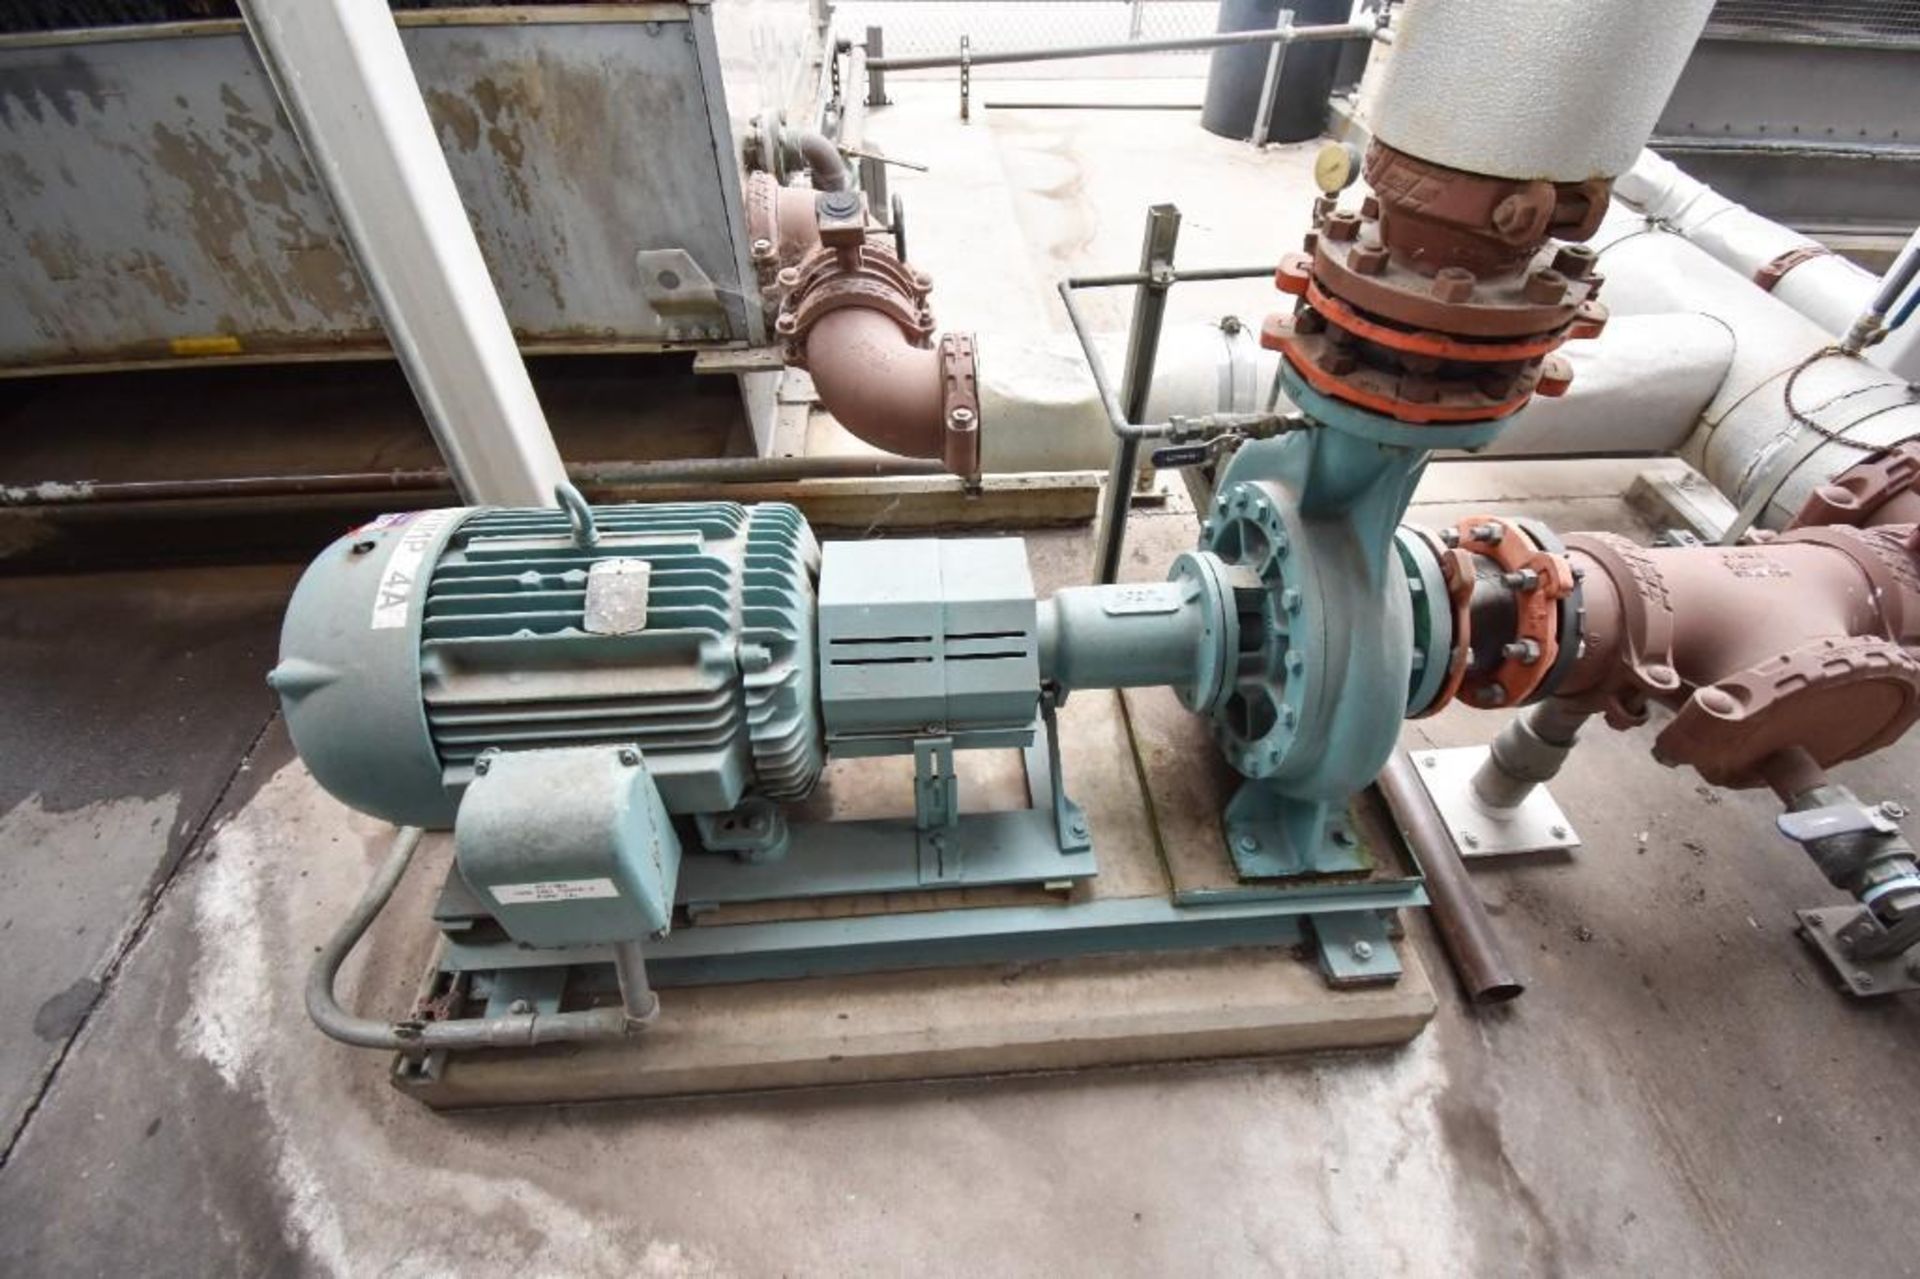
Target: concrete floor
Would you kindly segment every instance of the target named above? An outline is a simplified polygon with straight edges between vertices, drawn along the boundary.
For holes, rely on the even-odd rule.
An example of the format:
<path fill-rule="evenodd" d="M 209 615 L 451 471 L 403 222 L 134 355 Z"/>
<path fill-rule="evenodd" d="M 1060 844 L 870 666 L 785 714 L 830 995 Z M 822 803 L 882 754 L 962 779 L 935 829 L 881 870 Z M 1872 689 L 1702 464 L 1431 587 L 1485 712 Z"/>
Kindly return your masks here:
<path fill-rule="evenodd" d="M 1565 1275 L 1911 1273 L 1906 1223 L 1920 1166 L 1917 1001 L 1846 1002 L 1789 930 L 1791 908 L 1838 898 L 1772 827 L 1773 805 L 1754 794 L 1715 795 L 1647 758 L 1648 733 L 1594 734 L 1557 793 L 1587 840 L 1575 858 L 1485 869 L 1478 880 L 1532 986 L 1516 1005 L 1476 1015 L 1443 983 L 1443 1009 L 1425 1036 L 1394 1054 L 448 1117 L 429 1114 L 388 1089 L 379 1060 L 320 1040 L 299 1008 L 305 962 L 378 856 L 382 832 L 317 792 L 292 756 L 261 685 L 290 571 L 264 567 L 0 581 L 0 958 L 9 974 L 0 1044 L 0 1096 L 11 1132 L 0 1178 L 0 1273 L 41 1274 L 1034 1274 Z M 1511 464 L 1435 468 L 1415 519 L 1498 502 L 1573 527 L 1628 527 L 1616 470 Z M 1012 160 L 984 202 L 1071 205 L 1055 216 L 1094 229 L 1065 256 L 1034 246 L 1030 275 L 1131 260 L 1144 189 L 1048 192 Z M 409 996 L 427 938 L 403 900 L 353 981 L 360 1002 L 393 1008 Z M 1197 227 L 1262 215 L 1271 156 L 1177 194 Z M 1022 150 L 1025 129 L 1056 131 L 1082 172 L 1106 174 L 1115 141 L 1093 112 L 1093 158 L 1056 111 L 1040 122 L 976 124 L 967 144 Z M 1920 741 L 1839 771 L 1864 794 L 1916 803 Z M 1175 510 L 1138 515 L 1128 572 L 1157 578 L 1192 517 Z M 1455 712 L 1409 728 L 1409 744 L 1480 742 L 1493 730 L 1487 717 Z M 298 862 L 284 855 L 294 830 L 330 832 L 339 856 Z M 1084 554 L 1083 532 L 1045 534 L 1053 554 Z M 943 231 L 923 198 L 919 234 L 930 249 Z M 1227 242 L 1220 257 L 1266 256 L 1273 245 Z M 1142 122 L 1122 130 L 1142 139 L 1188 136 Z M 1439 966 L 1424 920 L 1413 920 L 1414 943 Z"/>

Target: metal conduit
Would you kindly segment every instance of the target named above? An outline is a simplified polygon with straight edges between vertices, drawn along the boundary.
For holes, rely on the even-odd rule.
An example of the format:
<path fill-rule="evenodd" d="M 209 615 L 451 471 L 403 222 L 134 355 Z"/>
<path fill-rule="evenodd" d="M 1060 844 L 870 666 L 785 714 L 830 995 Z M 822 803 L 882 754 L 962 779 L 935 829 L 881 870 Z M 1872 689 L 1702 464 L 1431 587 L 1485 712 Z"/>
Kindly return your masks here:
<path fill-rule="evenodd" d="M 417 826 L 398 828 L 388 856 L 346 919 L 319 952 L 310 970 L 305 992 L 306 1009 L 317 1027 L 329 1037 L 352 1046 L 400 1051 L 416 1056 L 433 1050 L 528 1046 L 547 1043 L 619 1040 L 642 1029 L 658 1007 L 642 970 L 629 971 L 639 961 L 637 946 L 615 947 L 624 1005 L 550 1014 L 533 1013 L 439 1022 L 412 1019 L 390 1022 L 357 1016 L 342 1008 L 333 990 L 339 970 L 391 898 L 417 851 L 423 833 Z"/>

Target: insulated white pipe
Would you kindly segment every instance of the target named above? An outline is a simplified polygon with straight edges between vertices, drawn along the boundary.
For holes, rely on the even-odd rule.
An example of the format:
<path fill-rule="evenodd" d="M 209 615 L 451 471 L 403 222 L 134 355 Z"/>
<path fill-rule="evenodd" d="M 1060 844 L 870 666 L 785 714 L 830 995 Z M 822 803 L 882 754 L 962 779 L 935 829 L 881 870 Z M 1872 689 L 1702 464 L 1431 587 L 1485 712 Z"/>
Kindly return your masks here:
<path fill-rule="evenodd" d="M 1615 316 L 1598 339 L 1571 341 L 1560 349 L 1574 371 L 1571 387 L 1562 397 L 1533 397 L 1483 453 L 1487 456 L 1553 455 L 1666 454 L 1680 450 L 1723 383 L 1732 364 L 1737 342 L 1729 325 L 1707 314 L 1678 313 Z"/>
<path fill-rule="evenodd" d="M 1513 179 L 1578 182 L 1625 172 L 1642 149 L 1707 19 L 1711 0 L 1408 0 L 1397 19 L 1389 69 L 1370 112 L 1374 136 L 1390 146 L 1436 164 Z"/>
<path fill-rule="evenodd" d="M 1721 263 L 1682 236 L 1647 226 L 1644 220 L 1619 211 L 1593 239 L 1606 283 L 1603 295 L 1615 317 L 1691 312 L 1718 320 L 1736 336 L 1728 374 L 1682 454 L 1738 505 L 1758 502 L 1757 524 L 1776 528 L 1793 517 L 1811 489 L 1878 448 L 1920 435 L 1920 402 L 1905 380 L 1867 361 L 1830 353 L 1838 337 Z"/>
<path fill-rule="evenodd" d="M 1666 454 L 1681 448 L 1726 375 L 1735 346 L 1726 325 L 1706 315 L 1676 314 L 1617 317 L 1599 339 L 1571 342 L 1561 350 L 1575 369 L 1572 389 L 1562 398 L 1535 398 L 1507 427 L 1487 455 L 1545 455 Z M 983 467 L 993 472 L 1095 469 L 1106 466 L 1113 446 L 1106 416 L 1076 342 L 1065 336 L 1021 342 L 989 332 L 978 335 Z M 1146 416 L 1151 421 L 1221 412 L 1254 412 L 1266 409 L 1279 356 L 1260 347 L 1251 325 L 1198 323 L 1170 326 L 1164 331 Z M 1123 357 L 1124 335 L 1106 334 L 1097 340 L 1111 368 Z"/>
<path fill-rule="evenodd" d="M 1751 280 L 1771 264 L 1781 263 L 1791 255 L 1806 255 L 1780 277 L 1771 294 L 1837 336 L 1843 335 L 1875 295 L 1878 278 L 1802 234 L 1777 223 L 1725 197 L 1652 151 L 1643 151 L 1630 170 L 1620 176 L 1613 189 L 1617 198 L 1700 247 L 1716 260 Z"/>

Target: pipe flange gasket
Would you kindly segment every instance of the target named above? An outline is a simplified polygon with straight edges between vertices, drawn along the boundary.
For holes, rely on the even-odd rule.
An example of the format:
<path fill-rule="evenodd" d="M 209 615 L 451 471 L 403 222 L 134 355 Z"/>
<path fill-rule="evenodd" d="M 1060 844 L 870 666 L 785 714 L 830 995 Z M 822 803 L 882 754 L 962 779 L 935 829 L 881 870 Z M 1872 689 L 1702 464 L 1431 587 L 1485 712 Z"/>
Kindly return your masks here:
<path fill-rule="evenodd" d="M 1396 532 L 1396 542 L 1412 583 L 1416 574 L 1421 584 L 1427 636 L 1424 664 L 1410 693 L 1407 717 L 1418 719 L 1436 714 L 1454 699 L 1464 678 L 1470 657 L 1470 607 L 1473 585 L 1470 559 L 1466 552 L 1446 547 L 1432 531 L 1416 525 L 1402 525 Z M 1421 630 L 1416 619 L 1416 642 Z"/>
<path fill-rule="evenodd" d="M 1322 334 L 1302 334 L 1294 326 L 1293 316 L 1273 316 L 1262 327 L 1261 345 L 1279 351 L 1307 383 L 1324 394 L 1413 426 L 1478 422 L 1502 419 L 1522 409 L 1536 392 L 1563 391 L 1571 381 L 1571 370 L 1558 355 L 1549 355 L 1538 367 L 1515 374 L 1508 394 L 1492 397 L 1471 380 L 1445 379 L 1362 363 L 1352 350 Z"/>
<path fill-rule="evenodd" d="M 1368 317 L 1338 297 L 1330 294 L 1309 278 L 1304 295 L 1306 303 L 1333 325 L 1391 350 L 1418 358 L 1478 363 L 1525 362 L 1542 359 L 1570 338 L 1599 336 L 1607 319 L 1606 307 L 1595 301 L 1584 302 L 1576 310 L 1576 319 L 1559 330 L 1511 341 L 1461 339 L 1433 330 L 1411 330 Z"/>
<path fill-rule="evenodd" d="M 1560 638 L 1558 656 L 1532 695 L 1525 700 L 1529 703 L 1538 702 L 1552 695 L 1578 659 L 1585 618 L 1581 572 L 1572 571 L 1572 590 L 1559 600 L 1558 634 Z M 1542 521 L 1520 516 L 1518 521 L 1544 550 L 1565 559 L 1567 547 L 1558 535 Z"/>
<path fill-rule="evenodd" d="M 1525 703 L 1540 688 L 1557 665 L 1562 639 L 1560 602 L 1574 593 L 1572 566 L 1566 557 L 1544 548 L 1520 520 L 1496 516 L 1471 516 L 1456 524 L 1460 550 L 1492 561 L 1505 574 L 1530 574 L 1527 584 L 1511 586 L 1516 616 L 1514 639 L 1522 645 L 1532 643 L 1531 657 L 1505 655 L 1500 665 L 1486 675 L 1469 673 L 1462 685 L 1467 700 L 1482 707 Z M 1567 636 L 1566 643 L 1577 643 L 1577 637 Z"/>

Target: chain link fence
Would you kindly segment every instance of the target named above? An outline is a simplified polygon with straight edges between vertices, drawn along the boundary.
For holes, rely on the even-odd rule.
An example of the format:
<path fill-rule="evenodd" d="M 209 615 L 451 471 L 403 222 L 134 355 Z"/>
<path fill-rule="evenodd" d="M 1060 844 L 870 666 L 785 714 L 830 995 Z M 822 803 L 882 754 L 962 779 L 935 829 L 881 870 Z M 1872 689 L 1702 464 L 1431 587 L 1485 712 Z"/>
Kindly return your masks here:
<path fill-rule="evenodd" d="M 963 35 L 975 52 L 1199 36 L 1216 31 L 1218 0 L 842 0 L 834 5 L 836 29 L 856 38 L 869 26 L 883 27 L 887 55 L 906 56 L 958 53 Z M 1206 76 L 1209 54 L 1204 51 L 976 68 L 973 77 L 1009 79 L 1100 77 L 1197 78 Z M 953 71 L 892 74 L 952 78 Z"/>

